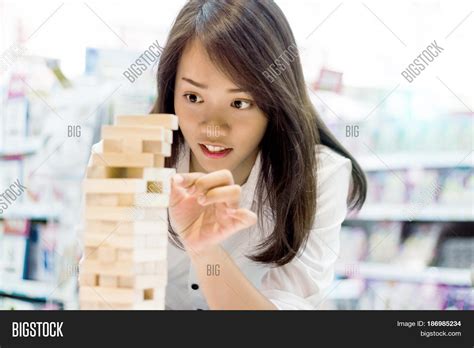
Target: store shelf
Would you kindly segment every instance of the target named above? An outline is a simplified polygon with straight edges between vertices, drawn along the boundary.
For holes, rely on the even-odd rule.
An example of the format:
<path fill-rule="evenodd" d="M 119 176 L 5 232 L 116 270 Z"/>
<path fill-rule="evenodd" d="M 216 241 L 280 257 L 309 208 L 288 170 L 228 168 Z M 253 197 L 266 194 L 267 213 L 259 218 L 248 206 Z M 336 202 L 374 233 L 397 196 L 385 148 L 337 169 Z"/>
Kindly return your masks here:
<path fill-rule="evenodd" d="M 336 281 L 332 288 L 329 289 L 328 298 L 334 300 L 339 300 L 358 299 L 362 295 L 364 291 L 366 286 L 364 281 L 360 279 L 341 279 Z"/>
<path fill-rule="evenodd" d="M 0 157 L 14 157 L 30 155 L 35 153 L 42 148 L 44 141 L 44 137 L 31 137 L 27 138 L 19 139 L 16 141 L 9 140 L 9 142 L 3 146 L 0 146 Z"/>
<path fill-rule="evenodd" d="M 434 283 L 438 284 L 464 286 L 473 286 L 473 271 L 466 269 L 443 268 L 431 267 L 421 270 L 413 270 L 408 267 L 399 265 L 372 263 L 363 262 L 350 266 L 350 273 L 355 278 L 361 278 L 379 280 L 385 280 L 407 282 Z M 347 265 L 339 264 L 336 267 L 336 274 L 344 277 L 347 273 Z"/>
<path fill-rule="evenodd" d="M 357 161 L 365 171 L 376 171 L 397 170 L 411 168 L 443 168 L 466 167 L 474 167 L 474 154 L 467 149 L 466 151 L 439 152 L 427 153 L 414 153 L 410 152 L 388 153 L 382 153 L 375 155 L 356 156 Z"/>
<path fill-rule="evenodd" d="M 461 206 L 447 205 L 432 205 L 424 207 L 420 207 L 416 204 L 412 205 L 408 204 L 367 204 L 359 212 L 355 212 L 348 216 L 347 220 L 387 221 L 474 221 L 474 206 L 465 205 Z"/>
<path fill-rule="evenodd" d="M 61 211 L 61 207 L 52 204 L 52 205 L 29 203 L 17 203 L 8 208 L 3 214 L 0 214 L 0 220 L 5 218 L 10 219 L 19 219 L 42 220 L 50 220 L 59 219 Z"/>
<path fill-rule="evenodd" d="M 49 283 L 39 281 L 31 280 L 19 280 L 13 281 L 10 279 L 1 279 L 0 277 L 1 281 L 0 290 L 0 295 L 4 295 L 13 296 L 26 299 L 24 300 L 39 301 L 58 300 L 58 296 L 54 293 L 58 292 L 55 286 Z"/>

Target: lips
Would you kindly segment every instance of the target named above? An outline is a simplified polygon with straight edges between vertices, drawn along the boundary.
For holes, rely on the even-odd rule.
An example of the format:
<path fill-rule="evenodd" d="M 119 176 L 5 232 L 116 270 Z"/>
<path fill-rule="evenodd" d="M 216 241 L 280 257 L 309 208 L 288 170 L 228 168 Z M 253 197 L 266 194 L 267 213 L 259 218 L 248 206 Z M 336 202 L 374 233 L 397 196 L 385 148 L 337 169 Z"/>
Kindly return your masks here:
<path fill-rule="evenodd" d="M 222 145 L 212 144 L 202 144 L 200 143 L 199 145 L 203 153 L 206 157 L 213 158 L 222 158 L 228 155 L 233 149 L 231 148 L 226 147 Z"/>

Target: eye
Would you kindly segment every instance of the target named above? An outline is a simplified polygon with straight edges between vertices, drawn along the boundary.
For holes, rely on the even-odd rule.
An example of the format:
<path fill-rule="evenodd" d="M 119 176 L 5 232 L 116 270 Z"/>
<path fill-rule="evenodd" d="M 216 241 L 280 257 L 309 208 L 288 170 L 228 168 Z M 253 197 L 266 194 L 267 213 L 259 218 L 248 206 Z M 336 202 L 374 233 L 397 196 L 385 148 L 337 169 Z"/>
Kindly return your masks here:
<path fill-rule="evenodd" d="M 202 103 L 203 101 L 203 99 L 197 95 L 193 93 L 187 93 L 183 95 L 190 103 Z"/>
<path fill-rule="evenodd" d="M 234 100 L 231 104 L 231 106 L 241 110 L 246 109 L 252 106 L 254 104 L 250 101 L 246 100 Z"/>

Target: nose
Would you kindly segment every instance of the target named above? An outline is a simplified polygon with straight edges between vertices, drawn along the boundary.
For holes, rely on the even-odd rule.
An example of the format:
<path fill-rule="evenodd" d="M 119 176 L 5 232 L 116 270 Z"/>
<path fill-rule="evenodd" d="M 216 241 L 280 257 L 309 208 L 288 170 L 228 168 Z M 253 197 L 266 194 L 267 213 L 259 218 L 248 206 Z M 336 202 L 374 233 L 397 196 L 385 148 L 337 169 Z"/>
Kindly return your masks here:
<path fill-rule="evenodd" d="M 201 121 L 199 125 L 201 134 L 205 135 L 205 137 L 211 141 L 216 141 L 222 139 L 226 137 L 230 129 L 227 118 L 225 114 L 225 110 L 221 107 L 209 103 L 204 111 Z"/>
<path fill-rule="evenodd" d="M 225 139 L 226 135 L 226 128 L 222 126 L 215 124 L 207 124 L 205 128 L 205 134 L 206 138 L 210 141 L 217 141 L 221 139 Z"/>

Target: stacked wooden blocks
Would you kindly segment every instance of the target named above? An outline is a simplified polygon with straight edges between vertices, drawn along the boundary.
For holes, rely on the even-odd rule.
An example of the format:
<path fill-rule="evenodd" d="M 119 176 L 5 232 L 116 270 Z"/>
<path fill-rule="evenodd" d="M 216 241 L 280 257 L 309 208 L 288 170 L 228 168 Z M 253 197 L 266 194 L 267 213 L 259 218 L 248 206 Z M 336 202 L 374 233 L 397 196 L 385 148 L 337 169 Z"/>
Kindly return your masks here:
<path fill-rule="evenodd" d="M 80 309 L 164 309 L 165 290 L 167 278 L 166 250 L 168 237 L 167 208 L 169 203 L 170 181 L 175 169 L 164 168 L 164 160 L 171 155 L 172 131 L 178 129 L 178 120 L 175 115 L 163 114 L 155 114 L 143 116 L 118 116 L 114 126 L 103 126 L 102 133 L 103 149 L 101 153 L 93 153 L 83 187 L 86 202 L 83 239 L 85 248 L 83 261 L 80 266 L 79 286 Z"/>

